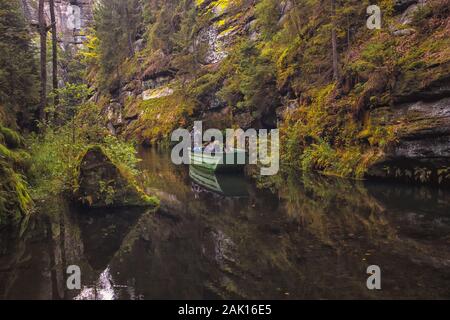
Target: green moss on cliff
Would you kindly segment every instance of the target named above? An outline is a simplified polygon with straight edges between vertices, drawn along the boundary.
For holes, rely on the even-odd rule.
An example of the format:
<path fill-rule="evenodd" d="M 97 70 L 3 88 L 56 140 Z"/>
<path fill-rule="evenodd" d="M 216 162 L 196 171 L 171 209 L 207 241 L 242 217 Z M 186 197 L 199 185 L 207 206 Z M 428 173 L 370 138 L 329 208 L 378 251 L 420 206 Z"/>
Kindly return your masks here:
<path fill-rule="evenodd" d="M 297 1 L 283 2 L 271 0 L 245 1 L 199 1 L 167 1 L 166 5 L 147 4 L 143 27 L 145 31 L 144 49 L 123 59 L 118 64 L 122 82 L 151 80 L 160 89 L 178 86 L 173 95 L 141 101 L 139 97 L 140 91 L 126 85 L 124 90 L 138 92 L 125 101 L 125 114 L 130 123 L 124 131 L 127 137 L 137 137 L 139 141 L 152 144 L 167 140 L 174 129 L 187 126 L 195 119 L 207 120 L 216 116 L 227 120 L 214 122 L 245 126 L 271 127 L 277 126 L 281 129 L 283 161 L 295 169 L 318 170 L 330 174 L 358 178 L 364 177 L 370 168 L 394 148 L 407 130 L 409 134 L 434 126 L 426 121 L 415 121 L 413 125 L 405 125 L 408 119 L 396 119 L 397 104 L 447 94 L 435 89 L 445 86 L 450 74 L 450 41 L 448 25 L 449 0 L 431 0 L 417 10 L 407 24 L 392 0 L 384 0 L 379 3 L 383 13 L 382 30 L 370 30 L 366 27 L 368 0 L 336 1 L 336 10 L 321 1 Z M 332 36 L 335 30 L 337 52 L 332 51 Z M 161 75 L 168 76 L 169 80 L 156 81 Z M 333 65 L 333 54 L 338 62 L 336 71 Z"/>
<path fill-rule="evenodd" d="M 148 144 L 152 144 L 160 142 L 169 142 L 171 134 L 174 130 L 187 125 L 195 106 L 194 102 L 189 98 L 185 96 L 179 91 L 173 94 L 165 97 L 156 98 L 145 101 L 140 100 L 128 103 L 128 108 L 133 108 L 140 115 L 137 120 L 131 123 L 126 130 L 125 135 L 132 137 L 136 137 L 139 141 Z"/>
<path fill-rule="evenodd" d="M 19 134 L 11 130 L 0 125 L 0 227 L 6 224 L 17 223 L 25 216 L 30 213 L 33 203 L 29 193 L 28 186 L 23 174 L 27 167 L 29 155 L 24 151 L 17 148 L 22 145 L 22 139 Z"/>

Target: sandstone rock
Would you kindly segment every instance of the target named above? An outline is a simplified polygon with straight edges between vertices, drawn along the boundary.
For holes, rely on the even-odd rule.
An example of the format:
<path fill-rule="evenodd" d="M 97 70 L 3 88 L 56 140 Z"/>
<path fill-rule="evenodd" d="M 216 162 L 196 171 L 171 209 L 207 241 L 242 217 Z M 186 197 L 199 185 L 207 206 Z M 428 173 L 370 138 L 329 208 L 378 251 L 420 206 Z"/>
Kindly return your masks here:
<path fill-rule="evenodd" d="M 415 30 L 411 28 L 407 28 L 409 29 L 402 29 L 394 31 L 393 34 L 395 36 L 407 36 L 412 34 L 415 33 Z"/>
<path fill-rule="evenodd" d="M 232 127 L 233 123 L 232 122 L 232 108 L 230 107 L 225 107 L 225 108 L 218 110 L 216 109 L 207 111 L 203 114 L 202 118 L 205 128 L 228 128 Z"/>
<path fill-rule="evenodd" d="M 134 50 L 135 52 L 139 52 L 143 50 L 145 46 L 145 44 L 144 39 L 140 39 L 136 41 L 135 40 L 134 46 Z"/>
<path fill-rule="evenodd" d="M 168 87 L 162 87 L 164 88 L 146 90 L 146 91 L 143 92 L 143 100 L 145 101 L 160 98 L 169 96 L 173 94 L 174 93 L 173 89 L 172 89 Z"/>
<path fill-rule="evenodd" d="M 124 112 L 124 119 L 129 123 L 130 121 L 137 120 L 139 116 L 140 113 L 142 113 L 142 109 L 141 111 L 139 107 L 139 102 L 141 97 L 137 97 L 134 101 L 126 105 Z"/>
<path fill-rule="evenodd" d="M 77 182 L 78 186 L 75 192 L 76 199 L 83 205 L 91 208 L 114 207 L 141 206 L 157 206 L 157 200 L 147 195 L 137 187 L 132 178 L 125 172 L 112 162 L 100 146 L 94 146 L 87 150 L 83 156 L 79 164 Z"/>
<path fill-rule="evenodd" d="M 206 44 L 208 49 L 205 55 L 204 60 L 204 64 L 214 64 L 220 62 L 228 56 L 228 53 L 224 49 L 224 44 L 223 39 L 219 38 L 219 33 L 216 27 L 213 25 L 203 29 L 199 34 L 196 40 L 197 47 L 201 47 L 204 44 Z"/>
<path fill-rule="evenodd" d="M 449 74 L 450 68 L 450 62 L 441 64 L 430 66 L 424 70 L 423 74 L 411 73 L 407 74 L 407 73 L 401 75 L 397 80 L 394 86 L 393 96 L 395 102 L 399 103 L 410 102 L 414 102 L 422 100 L 435 100 L 444 98 L 450 96 L 450 78 Z M 421 81 L 418 81 L 419 76 Z"/>
<path fill-rule="evenodd" d="M 433 102 L 426 102 L 420 101 L 397 106 L 388 117 L 387 124 L 396 125 L 397 129 L 398 141 L 394 145 L 387 148 L 383 157 L 369 169 L 369 176 L 389 178 L 418 182 L 431 182 L 443 185 L 450 185 L 450 97 Z M 380 115 L 374 114 L 373 117 L 380 118 Z"/>
<path fill-rule="evenodd" d="M 119 126 L 123 124 L 122 111 L 122 106 L 119 102 L 115 101 L 111 101 L 111 103 L 107 106 L 105 111 L 106 111 L 107 120 L 113 124 L 115 126 Z"/>
<path fill-rule="evenodd" d="M 93 9 L 95 0 L 60 0 L 55 2 L 55 12 L 57 31 L 61 38 L 64 44 L 74 43 L 77 44 L 81 44 L 85 37 L 84 30 L 93 22 Z M 23 11 L 26 18 L 32 23 L 37 23 L 37 16 L 38 18 L 36 1 L 30 0 L 22 0 L 21 2 Z M 47 23 L 50 24 L 49 5 L 46 0 L 45 9 L 47 13 Z"/>

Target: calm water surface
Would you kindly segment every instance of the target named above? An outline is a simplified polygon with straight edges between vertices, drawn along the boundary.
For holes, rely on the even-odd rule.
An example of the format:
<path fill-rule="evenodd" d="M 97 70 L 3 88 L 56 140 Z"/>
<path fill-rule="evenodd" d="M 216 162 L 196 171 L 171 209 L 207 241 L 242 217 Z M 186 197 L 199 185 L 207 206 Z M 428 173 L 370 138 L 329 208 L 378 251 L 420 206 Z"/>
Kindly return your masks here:
<path fill-rule="evenodd" d="M 274 182 L 256 183 L 239 176 L 214 176 L 172 165 L 168 154 L 145 149 L 142 153 L 141 179 L 147 191 L 158 195 L 162 202 L 161 210 L 156 213 L 144 209 L 79 211 L 56 199 L 45 211 L 34 216 L 21 236 L 10 238 L 5 230 L 0 235 L 0 299 L 226 299 L 231 298 L 258 299 L 437 298 L 450 298 L 450 191 L 385 183 L 366 183 L 312 176 L 279 176 Z M 82 271 L 82 290 L 69 291 L 65 288 L 66 278 L 65 269 L 70 265 L 79 265 Z M 382 273 L 382 290 L 374 292 L 366 289 L 366 268 L 374 264 L 380 266 Z"/>

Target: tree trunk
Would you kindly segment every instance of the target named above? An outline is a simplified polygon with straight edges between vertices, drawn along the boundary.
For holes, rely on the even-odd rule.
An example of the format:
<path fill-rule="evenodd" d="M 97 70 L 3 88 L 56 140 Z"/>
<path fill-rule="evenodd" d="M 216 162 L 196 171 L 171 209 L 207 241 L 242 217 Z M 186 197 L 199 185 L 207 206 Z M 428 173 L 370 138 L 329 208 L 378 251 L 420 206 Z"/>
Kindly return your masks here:
<path fill-rule="evenodd" d="M 52 37 L 52 74 L 54 95 L 54 104 L 56 107 L 59 103 L 58 88 L 58 51 L 57 34 L 57 30 L 55 12 L 54 0 L 49 0 L 50 8 L 51 23 Z"/>
<path fill-rule="evenodd" d="M 47 28 L 45 16 L 44 5 L 45 0 L 39 0 L 38 17 L 39 24 L 40 44 L 40 72 L 41 90 L 40 94 L 39 117 L 40 121 L 44 121 L 46 117 L 45 109 L 47 104 L 47 71 L 46 67 L 47 59 L 46 50 L 47 52 Z"/>
<path fill-rule="evenodd" d="M 134 54 L 133 40 L 133 36 L 131 28 L 130 29 L 127 33 L 128 33 L 127 37 L 129 50 L 129 55 L 131 58 Z M 126 21 L 130 21 L 130 15 L 128 7 L 128 4 L 125 4 Z"/>
<path fill-rule="evenodd" d="M 340 81 L 339 68 L 338 55 L 337 42 L 336 21 L 336 16 L 335 18 L 336 10 L 336 0 L 331 0 L 332 10 L 332 33 L 331 37 L 332 47 L 332 51 L 333 73 L 333 80 L 338 82 Z"/>

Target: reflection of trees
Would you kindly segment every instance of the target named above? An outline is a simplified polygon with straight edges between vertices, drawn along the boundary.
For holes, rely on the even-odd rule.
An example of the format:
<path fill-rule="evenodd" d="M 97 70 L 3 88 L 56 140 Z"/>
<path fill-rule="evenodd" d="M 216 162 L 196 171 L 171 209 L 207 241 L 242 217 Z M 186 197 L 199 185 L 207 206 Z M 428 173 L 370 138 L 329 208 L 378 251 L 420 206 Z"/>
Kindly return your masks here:
<path fill-rule="evenodd" d="M 158 192 L 163 203 L 161 212 L 125 212 L 105 214 L 71 214 L 71 209 L 60 203 L 44 210 L 48 215 L 35 217 L 21 240 L 9 242 L 0 241 L 0 249 L 10 254 L 0 257 L 0 298 L 21 296 L 26 291 L 30 298 L 74 298 L 79 292 L 64 291 L 66 265 L 75 264 L 81 267 L 83 275 L 83 297 L 149 298 L 347 298 L 446 297 L 448 276 L 450 219 L 442 213 L 448 212 L 448 193 L 427 189 L 381 184 L 373 184 L 309 175 L 298 176 L 292 175 L 278 176 L 269 183 L 257 183 L 265 188 L 248 187 L 249 197 L 236 199 L 208 193 L 193 194 L 186 171 L 174 169 L 171 164 L 151 155 L 144 163 L 148 173 L 142 176 L 145 187 Z M 384 276 L 382 293 L 370 292 L 365 287 L 366 269 L 369 264 L 380 265 Z"/>
<path fill-rule="evenodd" d="M 45 299 L 53 298 L 58 299 L 68 298 L 65 289 L 65 269 L 67 264 L 77 264 L 84 270 L 89 270 L 87 265 L 83 261 L 83 245 L 78 227 L 72 216 L 68 214 L 71 210 L 62 199 L 55 198 L 53 203 L 41 204 L 42 213 L 38 215 L 33 215 L 28 222 L 27 229 L 22 229 L 23 233 L 12 231 L 8 234 L 15 234 L 14 238 L 9 240 L 11 245 L 0 258 L 0 265 L 7 266 L 7 272 L 0 273 L 0 297 L 9 298 Z M 3 281 L 9 284 L 4 286 Z"/>
<path fill-rule="evenodd" d="M 291 175 L 280 181 L 276 181 L 278 192 L 283 204 L 283 210 L 289 218 L 295 220 L 324 243 L 334 246 L 341 239 L 345 239 L 350 235 L 361 234 L 371 240 L 375 241 L 381 237 L 390 239 L 395 237 L 395 230 L 391 227 L 383 214 L 384 210 L 382 205 L 374 198 L 369 195 L 362 182 L 305 174 L 300 177 Z"/>
<path fill-rule="evenodd" d="M 302 176 L 287 176 L 274 182 L 277 193 L 281 200 L 282 206 L 281 214 L 286 214 L 287 218 L 298 223 L 300 232 L 311 234 L 323 244 L 329 245 L 337 256 L 351 261 L 362 268 L 370 263 L 383 265 L 390 274 L 393 286 L 400 284 L 405 286 L 404 291 L 390 292 L 384 294 L 402 297 L 425 294 L 428 285 L 431 287 L 448 278 L 449 247 L 448 236 L 450 229 L 450 217 L 442 214 L 450 209 L 448 192 L 421 187 L 411 187 L 386 183 L 369 183 L 309 175 Z M 430 290 L 427 295 L 439 295 L 436 291 Z M 430 275 L 439 270 L 435 279 Z M 404 271 L 408 269 L 408 276 Z"/>
<path fill-rule="evenodd" d="M 439 240 L 439 233 L 449 231 L 448 224 L 450 217 L 442 217 L 442 212 L 447 212 L 446 208 L 450 208 L 450 202 L 448 192 L 424 187 L 411 187 L 382 183 L 366 183 L 318 176 L 304 175 L 300 178 L 291 176 L 278 185 L 278 193 L 281 199 L 288 217 L 296 220 L 309 231 L 325 243 L 335 246 L 349 235 L 355 235 L 362 236 L 373 244 L 383 245 L 388 241 L 397 246 L 406 246 L 413 250 L 421 249 L 426 256 L 428 248 L 416 240 L 409 237 L 402 231 L 415 229 L 419 233 L 441 222 L 441 231 L 437 228 L 433 228 L 433 233 L 428 234 Z"/>

